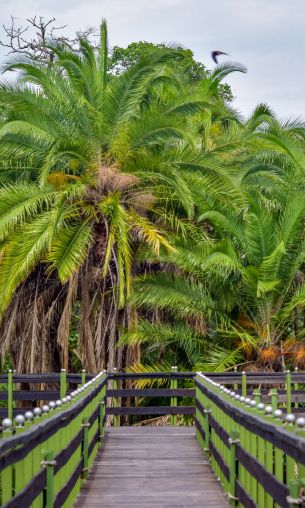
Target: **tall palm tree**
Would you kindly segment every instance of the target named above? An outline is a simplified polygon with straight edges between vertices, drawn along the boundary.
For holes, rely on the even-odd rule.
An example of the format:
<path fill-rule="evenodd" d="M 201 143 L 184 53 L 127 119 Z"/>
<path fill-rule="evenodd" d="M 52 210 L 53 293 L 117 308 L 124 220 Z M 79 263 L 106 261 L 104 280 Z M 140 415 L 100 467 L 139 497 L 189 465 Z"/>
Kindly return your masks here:
<path fill-rule="evenodd" d="M 173 158 L 192 142 L 185 126 L 188 116 L 209 107 L 207 101 L 189 93 L 178 94 L 179 83 L 169 65 L 172 52 L 165 51 L 151 56 L 120 76 L 110 79 L 107 73 L 107 27 L 104 21 L 101 26 L 101 44 L 97 54 L 86 40 L 80 39 L 80 54 L 75 54 L 65 47 L 54 46 L 55 62 L 49 66 L 24 62 L 10 63 L 6 69 L 20 72 L 17 84 L 2 83 L 0 87 L 0 101 L 6 105 L 6 121 L 0 132 L 0 156 L 2 161 L 0 199 L 0 239 L 1 243 L 0 280 L 2 327 L 2 355 L 11 350 L 19 370 L 48 370 L 57 362 L 64 368 L 69 367 L 68 342 L 71 317 L 78 304 L 79 348 L 77 352 L 84 367 L 91 371 L 130 361 L 115 349 L 118 326 L 132 319 L 132 313 L 125 304 L 130 292 L 130 281 L 138 246 L 144 241 L 156 255 L 161 246 L 172 249 L 162 225 L 170 223 L 174 214 L 172 203 L 181 201 L 182 208 L 188 206 L 185 188 L 181 191 Z"/>

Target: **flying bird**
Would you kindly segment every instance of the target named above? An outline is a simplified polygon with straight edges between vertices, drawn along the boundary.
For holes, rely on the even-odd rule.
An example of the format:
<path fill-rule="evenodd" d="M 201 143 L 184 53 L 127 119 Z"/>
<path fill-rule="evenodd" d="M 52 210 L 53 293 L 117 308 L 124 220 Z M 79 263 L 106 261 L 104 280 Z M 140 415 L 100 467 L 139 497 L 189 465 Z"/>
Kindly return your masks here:
<path fill-rule="evenodd" d="M 211 52 L 211 56 L 213 60 L 217 65 L 218 63 L 217 57 L 221 55 L 228 55 L 227 53 L 217 50 Z"/>

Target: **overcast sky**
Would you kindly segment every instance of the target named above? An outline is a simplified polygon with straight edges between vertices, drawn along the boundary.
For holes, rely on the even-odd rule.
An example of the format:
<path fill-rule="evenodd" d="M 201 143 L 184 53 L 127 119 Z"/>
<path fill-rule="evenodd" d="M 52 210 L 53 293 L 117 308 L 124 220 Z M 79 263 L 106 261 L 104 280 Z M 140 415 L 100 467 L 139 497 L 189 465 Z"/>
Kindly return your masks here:
<path fill-rule="evenodd" d="M 210 57 L 211 50 L 220 49 L 230 54 L 230 59 L 245 64 L 249 70 L 247 75 L 237 74 L 228 80 L 236 97 L 235 105 L 243 114 L 249 114 L 258 102 L 267 102 L 281 118 L 305 116 L 305 63 L 304 46 L 305 18 L 305 0 L 99 0 L 0 0 L 0 23 L 9 24 L 11 14 L 23 20 L 36 14 L 48 17 L 55 16 L 59 25 L 69 24 L 69 33 L 84 29 L 89 26 L 97 26 L 103 16 L 108 22 L 110 45 L 127 45 L 133 41 L 145 40 L 155 42 L 176 42 L 193 50 L 196 58 L 210 68 L 214 65 Z M 0 61 L 5 61 L 5 52 L 2 47 L 0 51 Z M 0 37 L 4 36 L 1 26 Z"/>

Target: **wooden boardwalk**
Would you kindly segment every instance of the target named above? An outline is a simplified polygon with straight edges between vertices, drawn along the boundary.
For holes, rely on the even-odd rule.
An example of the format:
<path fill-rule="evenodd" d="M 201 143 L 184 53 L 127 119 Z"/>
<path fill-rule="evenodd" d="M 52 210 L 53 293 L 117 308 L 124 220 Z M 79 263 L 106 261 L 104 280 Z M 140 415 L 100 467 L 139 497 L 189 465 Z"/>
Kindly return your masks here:
<path fill-rule="evenodd" d="M 106 431 L 104 444 L 97 456 L 88 480 L 82 487 L 74 508 L 95 508 L 99 507 L 108 508 L 122 507 L 127 508 L 204 508 L 214 507 L 223 508 L 229 506 L 224 493 L 201 450 L 195 438 L 195 429 L 190 427 L 110 427 Z"/>

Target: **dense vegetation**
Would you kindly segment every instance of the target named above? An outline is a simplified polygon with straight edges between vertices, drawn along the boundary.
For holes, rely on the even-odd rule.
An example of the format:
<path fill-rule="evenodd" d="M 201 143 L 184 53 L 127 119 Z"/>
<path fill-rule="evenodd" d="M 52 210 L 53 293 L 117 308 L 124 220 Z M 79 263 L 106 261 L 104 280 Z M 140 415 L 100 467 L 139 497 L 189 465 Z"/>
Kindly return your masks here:
<path fill-rule="evenodd" d="M 210 72 L 192 59 L 192 54 L 178 48 L 145 44 L 115 49 L 109 57 L 106 23 L 102 23 L 100 48 L 94 49 L 86 39 L 80 39 L 78 52 L 56 43 L 50 48 L 55 57 L 50 63 L 21 60 L 7 64 L 5 71 L 15 71 L 18 77 L 14 82 L 2 80 L 0 88 L 0 308 L 1 318 L 0 333 L 2 361 L 11 361 L 19 371 L 44 371 L 82 366 L 91 371 L 107 367 L 142 369 L 146 366 L 163 369 L 177 362 L 181 368 L 226 369 L 236 366 L 279 370 L 287 366 L 305 367 L 305 275 L 304 198 L 305 128 L 299 121 L 281 123 L 268 107 L 261 103 L 246 121 L 232 108 L 230 89 L 222 82 L 230 72 L 246 72 L 242 65 L 227 63 Z"/>

